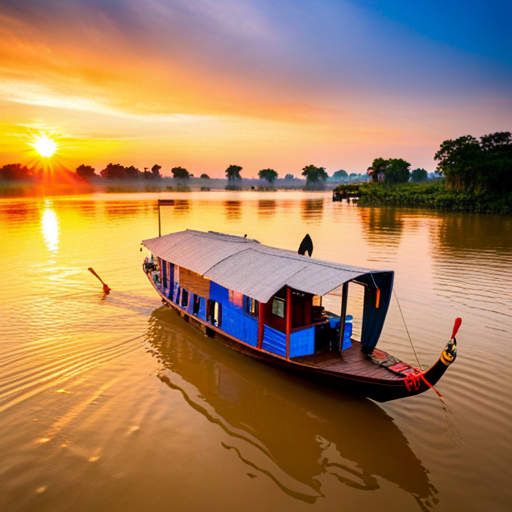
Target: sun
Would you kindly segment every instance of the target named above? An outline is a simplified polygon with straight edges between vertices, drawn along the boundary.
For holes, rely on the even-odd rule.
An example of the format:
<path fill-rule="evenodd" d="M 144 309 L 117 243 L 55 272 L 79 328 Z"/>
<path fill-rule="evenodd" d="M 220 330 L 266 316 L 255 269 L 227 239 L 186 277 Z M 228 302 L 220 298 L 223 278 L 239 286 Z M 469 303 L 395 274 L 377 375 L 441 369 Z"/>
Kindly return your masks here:
<path fill-rule="evenodd" d="M 33 145 L 41 157 L 47 158 L 51 157 L 55 153 L 57 149 L 57 143 L 52 139 L 45 134 L 44 134 L 35 138 Z"/>

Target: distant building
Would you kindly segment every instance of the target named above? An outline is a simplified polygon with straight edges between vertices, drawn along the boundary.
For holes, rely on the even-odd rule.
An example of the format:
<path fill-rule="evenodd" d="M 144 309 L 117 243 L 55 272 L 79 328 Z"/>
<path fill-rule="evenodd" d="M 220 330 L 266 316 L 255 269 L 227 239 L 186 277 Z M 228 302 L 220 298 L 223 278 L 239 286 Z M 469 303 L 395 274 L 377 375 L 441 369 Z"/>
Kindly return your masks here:
<path fill-rule="evenodd" d="M 367 170 L 367 175 L 370 176 L 373 182 L 385 182 L 385 172 L 383 171 L 379 171 L 375 176 L 375 171 L 372 167 Z"/>

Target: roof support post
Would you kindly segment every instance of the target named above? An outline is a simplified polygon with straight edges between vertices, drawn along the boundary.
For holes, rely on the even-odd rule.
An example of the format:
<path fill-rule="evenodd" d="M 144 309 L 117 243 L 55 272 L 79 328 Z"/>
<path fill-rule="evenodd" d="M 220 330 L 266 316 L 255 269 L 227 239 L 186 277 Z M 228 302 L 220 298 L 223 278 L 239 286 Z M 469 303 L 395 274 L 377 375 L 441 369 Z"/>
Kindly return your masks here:
<path fill-rule="evenodd" d="M 263 312 L 264 314 L 264 303 L 260 302 L 259 301 L 258 312 L 258 348 L 262 350 L 263 337 L 264 333 Z"/>
<path fill-rule="evenodd" d="M 343 346 L 343 342 L 345 327 L 346 312 L 347 308 L 348 294 L 348 282 L 345 282 L 342 287 L 342 301 L 340 319 L 339 345 L 339 350 L 341 351 Z"/>
<path fill-rule="evenodd" d="M 291 289 L 288 285 L 287 287 L 286 310 L 286 358 L 289 359 L 290 340 L 292 320 L 291 294 Z"/>

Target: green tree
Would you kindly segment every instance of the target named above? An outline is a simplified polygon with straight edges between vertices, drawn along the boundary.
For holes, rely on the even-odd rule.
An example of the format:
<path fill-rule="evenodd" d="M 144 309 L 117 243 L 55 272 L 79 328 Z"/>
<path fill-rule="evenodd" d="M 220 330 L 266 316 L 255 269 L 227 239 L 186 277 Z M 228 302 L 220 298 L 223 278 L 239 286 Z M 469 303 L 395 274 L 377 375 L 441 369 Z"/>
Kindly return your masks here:
<path fill-rule="evenodd" d="M 95 169 L 91 166 L 82 164 L 76 168 L 76 174 L 81 178 L 85 180 L 87 180 L 100 177 L 95 173 Z"/>
<path fill-rule="evenodd" d="M 348 173 L 344 170 L 339 170 L 335 172 L 334 172 L 332 177 L 334 181 L 339 181 L 344 180 L 348 178 Z"/>
<path fill-rule="evenodd" d="M 125 179 L 126 177 L 125 167 L 119 164 L 108 163 L 107 167 L 100 172 L 101 177 L 106 179 L 117 180 Z"/>
<path fill-rule="evenodd" d="M 126 179 L 139 179 L 142 175 L 141 171 L 132 165 L 132 166 L 125 168 Z"/>
<path fill-rule="evenodd" d="M 204 173 L 202 174 L 201 174 L 200 178 L 205 179 L 210 179 L 209 175 Z"/>
<path fill-rule="evenodd" d="M 307 184 L 316 183 L 325 181 L 328 177 L 327 173 L 323 167 L 317 167 L 313 165 L 307 165 L 302 170 L 302 175 L 306 177 Z"/>
<path fill-rule="evenodd" d="M 241 177 L 240 172 L 242 169 L 242 167 L 235 165 L 230 165 L 226 170 L 225 172 L 228 179 L 228 181 L 237 181 L 241 180 Z"/>
<path fill-rule="evenodd" d="M 491 134 L 480 137 L 480 146 L 482 150 L 482 166 L 479 170 L 478 183 L 479 188 L 484 191 L 494 191 L 499 192 L 508 191 L 512 191 L 512 136 L 510 132 L 498 132 Z"/>
<path fill-rule="evenodd" d="M 161 179 L 162 177 L 162 175 L 160 173 L 161 166 L 157 164 L 156 164 L 152 166 L 151 170 L 153 177 L 153 179 Z"/>
<path fill-rule="evenodd" d="M 426 181 L 428 176 L 428 174 L 426 170 L 422 168 L 414 169 L 411 173 L 411 177 L 413 182 L 419 182 Z"/>
<path fill-rule="evenodd" d="M 171 169 L 174 179 L 187 179 L 190 177 L 189 172 L 185 168 L 179 167 L 175 167 Z"/>
<path fill-rule="evenodd" d="M 480 139 L 480 144 L 481 148 L 485 151 L 498 152 L 504 152 L 509 153 L 511 148 L 512 142 L 512 137 L 510 132 L 497 132 L 492 134 L 482 136 Z"/>
<path fill-rule="evenodd" d="M 404 183 L 408 181 L 410 176 L 410 163 L 401 158 L 396 159 L 388 159 L 388 165 L 385 171 L 385 182 L 391 184 Z"/>
<path fill-rule="evenodd" d="M 286 174 L 284 179 L 287 180 L 294 180 L 295 178 L 296 177 L 292 174 Z"/>
<path fill-rule="evenodd" d="M 7 164 L 0 168 L 0 179 L 5 180 L 26 180 L 32 178 L 31 172 L 26 166 L 22 166 L 19 162 L 15 164 Z"/>
<path fill-rule="evenodd" d="M 466 135 L 454 140 L 445 140 L 441 145 L 439 151 L 435 154 L 434 159 L 439 161 L 437 173 L 446 176 L 446 181 L 447 187 L 457 190 L 474 191 L 477 187 L 479 169 L 481 165 L 482 150 L 476 138 L 470 135 Z"/>
<path fill-rule="evenodd" d="M 407 182 L 410 176 L 410 170 L 409 172 L 410 163 L 401 158 L 395 159 L 389 159 L 387 160 L 380 157 L 374 160 L 371 167 L 368 168 L 368 172 L 372 177 L 372 181 L 376 182 L 383 181 L 389 184 L 394 184 Z"/>
<path fill-rule="evenodd" d="M 260 179 L 264 179 L 268 181 L 271 185 L 278 177 L 278 173 L 274 170 L 272 169 L 263 169 L 258 172 L 258 175 Z"/>

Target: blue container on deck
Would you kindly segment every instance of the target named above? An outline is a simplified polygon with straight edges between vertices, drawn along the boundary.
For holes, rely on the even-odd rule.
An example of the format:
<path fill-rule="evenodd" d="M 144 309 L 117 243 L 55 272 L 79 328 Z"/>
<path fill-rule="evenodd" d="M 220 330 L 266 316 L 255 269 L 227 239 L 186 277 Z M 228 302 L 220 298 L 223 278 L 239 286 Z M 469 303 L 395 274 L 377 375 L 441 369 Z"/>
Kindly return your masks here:
<path fill-rule="evenodd" d="M 353 319 L 352 315 L 347 315 L 345 319 L 345 326 L 342 346 L 341 349 L 342 351 L 350 347 L 351 347 L 351 338 L 350 340 L 352 334 L 353 324 L 352 323 Z"/>
<path fill-rule="evenodd" d="M 329 318 L 329 322 L 331 329 L 338 329 L 339 327 L 340 319 L 338 318 Z"/>
<path fill-rule="evenodd" d="M 344 350 L 352 346 L 350 337 L 351 338 L 353 326 L 352 323 L 353 319 L 352 315 L 347 315 L 345 318 L 345 326 L 343 340 L 341 350 Z M 330 329 L 334 329 L 339 330 L 340 320 L 339 316 L 334 318 L 329 318 Z"/>

